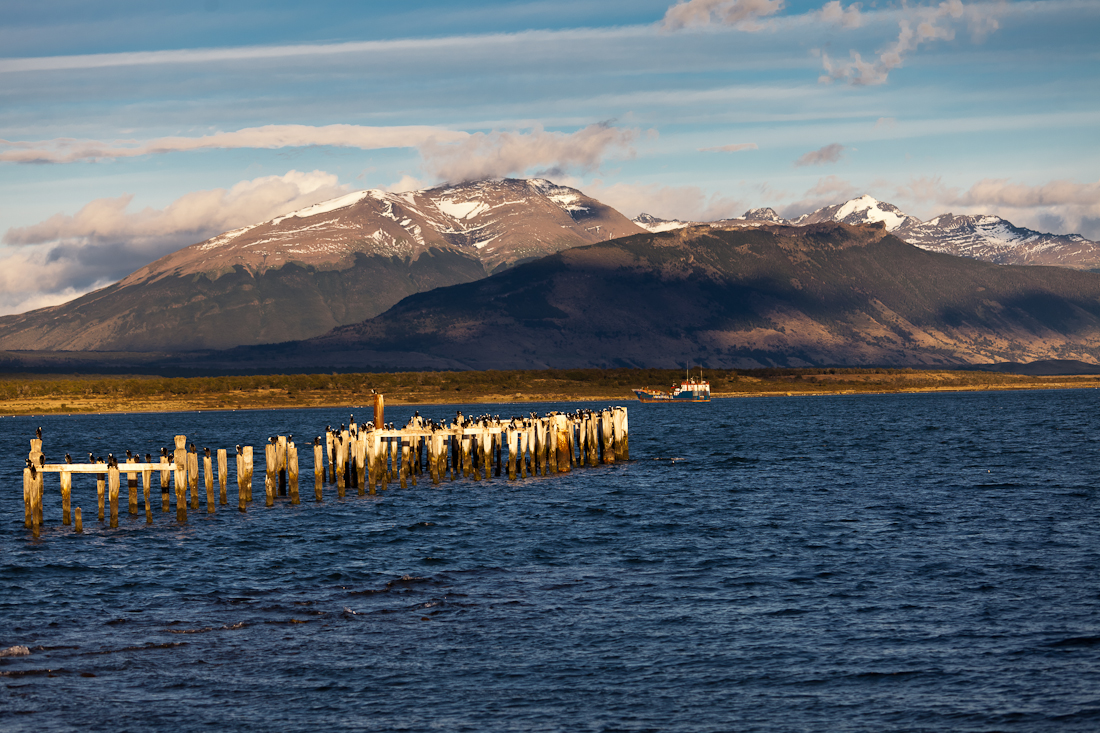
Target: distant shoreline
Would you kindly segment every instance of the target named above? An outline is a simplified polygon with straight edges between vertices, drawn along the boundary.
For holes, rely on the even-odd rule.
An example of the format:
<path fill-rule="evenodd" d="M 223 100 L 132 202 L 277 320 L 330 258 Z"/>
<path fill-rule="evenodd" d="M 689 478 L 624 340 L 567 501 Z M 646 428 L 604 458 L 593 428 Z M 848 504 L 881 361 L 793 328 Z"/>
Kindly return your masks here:
<path fill-rule="evenodd" d="M 271 375 L 252 377 L 201 378 L 113 377 L 25 377 L 0 381 L 0 417 L 59 415 L 234 411 L 272 409 L 339 408 L 364 411 L 373 402 L 372 390 L 385 394 L 387 405 L 476 404 L 522 404 L 542 402 L 607 402 L 625 405 L 636 401 L 631 388 L 667 384 L 682 378 L 683 372 L 671 370 L 592 370 L 570 370 L 324 375 Z M 705 371 L 715 399 L 737 399 L 767 396 L 809 396 L 1100 388 L 1100 375 L 1031 376 L 979 371 L 934 371 L 903 369 L 760 369 Z"/>

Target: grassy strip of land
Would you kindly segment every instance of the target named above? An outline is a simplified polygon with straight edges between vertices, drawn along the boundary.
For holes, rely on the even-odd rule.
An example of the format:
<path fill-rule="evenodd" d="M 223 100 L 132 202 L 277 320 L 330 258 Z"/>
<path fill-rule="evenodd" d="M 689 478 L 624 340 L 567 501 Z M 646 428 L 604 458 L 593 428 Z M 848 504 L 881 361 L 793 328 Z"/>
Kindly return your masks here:
<path fill-rule="evenodd" d="M 384 394 L 388 404 L 415 404 L 605 400 L 621 403 L 634 398 L 631 388 L 646 387 L 666 390 L 684 374 L 676 370 L 578 369 L 574 370 L 430 372 L 245 376 L 174 378 L 135 376 L 56 376 L 19 375 L 0 379 L 0 415 L 247 409 L 356 406 L 371 404 L 373 391 Z M 715 397 L 741 397 L 771 395 L 813 395 L 905 392 L 1077 388 L 1100 388 L 1100 375 L 1041 377 L 978 371 L 940 371 L 905 369 L 770 369 L 705 371 Z"/>

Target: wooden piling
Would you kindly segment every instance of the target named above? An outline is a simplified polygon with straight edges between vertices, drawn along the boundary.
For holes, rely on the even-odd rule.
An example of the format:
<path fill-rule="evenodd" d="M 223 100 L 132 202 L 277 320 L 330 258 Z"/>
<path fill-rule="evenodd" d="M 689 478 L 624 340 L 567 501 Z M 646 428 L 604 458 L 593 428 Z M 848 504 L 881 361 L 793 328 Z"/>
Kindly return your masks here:
<path fill-rule="evenodd" d="M 75 518 L 75 524 L 74 529 L 76 533 L 83 533 L 81 508 L 77 507 L 74 512 Z"/>
<path fill-rule="evenodd" d="M 236 477 L 238 489 L 238 509 L 241 513 L 246 511 L 245 495 L 243 478 L 244 476 L 243 457 L 239 444 L 236 449 L 235 460 Z"/>
<path fill-rule="evenodd" d="M 60 477 L 60 482 L 62 498 L 63 521 L 63 525 L 68 526 L 71 524 L 71 492 L 72 476 L 71 472 L 66 471 L 62 471 Z M 71 458 L 67 460 L 71 463 Z"/>
<path fill-rule="evenodd" d="M 329 474 L 329 483 L 336 484 L 336 467 L 334 461 L 334 435 L 330 428 L 326 428 L 325 436 Z"/>
<path fill-rule="evenodd" d="M 368 481 L 367 476 L 367 436 L 365 431 L 359 430 L 353 444 L 355 449 L 356 483 L 359 495 L 362 496 L 366 494 Z"/>
<path fill-rule="evenodd" d="M 152 515 L 150 494 L 152 477 L 152 471 L 148 469 L 142 471 L 143 494 L 146 519 L 147 524 L 152 524 Z M 152 463 L 152 458 L 150 454 L 146 454 L 146 464 Z"/>
<path fill-rule="evenodd" d="M 127 473 L 128 491 L 128 513 L 131 515 L 136 515 L 138 510 L 138 488 L 137 473 L 132 471 Z M 126 463 L 131 464 L 135 462 L 132 456 L 128 453 Z"/>
<path fill-rule="evenodd" d="M 214 492 L 214 480 L 212 463 L 212 459 L 209 448 L 205 448 L 203 459 L 203 470 L 206 492 L 206 497 L 207 513 L 215 513 L 216 502 Z"/>
<path fill-rule="evenodd" d="M 110 528 L 117 528 L 118 524 L 118 498 L 120 486 L 120 472 L 118 466 L 113 463 L 108 467 L 109 505 L 110 503 Z"/>
<path fill-rule="evenodd" d="M 615 463 L 616 457 L 614 448 L 613 433 L 613 424 L 611 411 L 606 409 L 600 412 L 600 439 L 602 451 L 601 459 L 603 464 L 611 464 Z"/>
<path fill-rule="evenodd" d="M 299 505 L 299 472 L 297 446 L 292 442 L 287 442 L 287 470 L 290 498 L 292 505 Z"/>
<path fill-rule="evenodd" d="M 345 462 L 346 454 L 341 444 L 342 434 L 333 434 L 333 454 L 335 462 L 335 480 L 338 498 L 344 498 L 345 494 L 346 485 Z"/>
<path fill-rule="evenodd" d="M 564 415 L 555 415 L 556 433 L 556 439 L 557 443 L 556 447 L 557 469 L 558 473 L 568 473 L 571 469 L 570 442 L 569 438 L 570 426 L 569 418 Z"/>
<path fill-rule="evenodd" d="M 597 433 L 597 419 L 594 413 L 589 412 L 587 416 L 586 426 L 587 430 L 586 445 L 588 453 L 587 460 L 588 466 L 593 467 L 599 465 Z"/>
<path fill-rule="evenodd" d="M 166 454 L 166 449 L 162 449 L 162 454 L 160 458 L 160 463 L 162 467 L 160 471 L 161 500 L 162 506 L 162 512 L 168 512 L 170 504 L 169 483 L 170 479 L 169 460 Z"/>
<path fill-rule="evenodd" d="M 277 488 L 277 445 L 269 441 L 265 446 L 265 506 L 270 507 L 274 506 L 274 499 Z"/>
<path fill-rule="evenodd" d="M 253 471 L 254 470 L 253 459 L 253 446 L 245 446 L 243 449 L 243 461 L 245 472 L 245 480 L 246 502 L 252 502 L 252 495 Z"/>
<path fill-rule="evenodd" d="M 105 511 L 104 507 L 105 501 L 105 487 L 106 473 L 97 473 L 97 493 L 98 515 L 98 520 L 103 521 L 105 517 Z M 98 460 L 96 464 L 102 464 L 103 460 Z"/>
<path fill-rule="evenodd" d="M 288 479 L 288 466 L 287 447 L 288 441 L 287 436 L 277 436 L 276 449 L 276 469 L 278 496 L 287 496 L 288 491 L 288 487 L 287 483 Z"/>
<path fill-rule="evenodd" d="M 323 462 L 322 447 L 320 443 L 320 439 L 316 439 L 313 446 L 314 464 L 315 496 L 315 500 L 319 502 L 323 501 L 323 475 L 324 471 Z"/>
<path fill-rule="evenodd" d="M 187 467 L 186 436 L 177 434 L 174 439 L 175 443 L 174 458 L 174 483 L 177 521 L 181 523 L 186 522 L 187 516 L 187 503 L 186 499 L 188 482 L 187 477 Z"/>
<path fill-rule="evenodd" d="M 199 475 L 197 450 L 192 443 L 189 451 L 185 455 L 187 463 L 188 481 L 188 486 L 190 493 L 190 501 L 191 509 L 197 511 L 199 507 L 198 482 Z"/>
<path fill-rule="evenodd" d="M 384 417 L 384 395 L 375 393 L 373 396 L 373 422 L 375 429 L 380 430 L 385 428 Z"/>
<path fill-rule="evenodd" d="M 32 467 L 29 465 L 24 468 L 23 476 L 24 480 L 23 485 L 25 509 L 25 528 L 33 528 L 34 524 L 34 504 L 33 497 L 34 485 Z"/>
<path fill-rule="evenodd" d="M 226 449 L 217 449 L 217 455 L 219 494 L 219 503 L 224 506 L 228 504 L 227 495 L 227 474 L 228 466 Z"/>

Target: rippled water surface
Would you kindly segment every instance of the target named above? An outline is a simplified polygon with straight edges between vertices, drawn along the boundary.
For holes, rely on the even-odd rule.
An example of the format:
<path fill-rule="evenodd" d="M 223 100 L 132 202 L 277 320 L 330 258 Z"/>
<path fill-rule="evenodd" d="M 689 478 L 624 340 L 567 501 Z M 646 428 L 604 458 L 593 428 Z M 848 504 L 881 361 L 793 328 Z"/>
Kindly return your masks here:
<path fill-rule="evenodd" d="M 186 527 L 160 511 L 156 486 L 152 527 L 123 509 L 118 530 L 96 522 L 94 478 L 75 477 L 73 505 L 83 507 L 84 535 L 62 526 L 56 474 L 47 477 L 46 530 L 36 542 L 23 527 L 21 468 L 34 427 L 43 425 L 47 460 L 126 451 L 158 453 L 179 432 L 200 446 L 259 445 L 274 433 L 311 437 L 348 417 L 342 410 L 319 410 L 0 419 L 0 648 L 26 644 L 31 655 L 0 659 L 0 730 L 560 730 L 564 731 L 899 730 L 1100 730 L 1100 522 L 1098 516 L 1100 390 L 1045 392 L 720 400 L 708 405 L 629 405 L 632 461 L 556 477 L 392 488 L 378 496 L 312 499 L 311 482 L 304 482 L 301 506 L 263 507 L 261 453 L 250 511 L 191 512 Z M 574 408 L 576 404 L 487 407 L 497 413 Z M 455 407 L 428 406 L 420 411 L 430 417 L 452 416 Z M 401 420 L 415 408 L 389 407 L 387 418 Z M 303 453 L 303 475 L 311 475 L 312 457 Z"/>

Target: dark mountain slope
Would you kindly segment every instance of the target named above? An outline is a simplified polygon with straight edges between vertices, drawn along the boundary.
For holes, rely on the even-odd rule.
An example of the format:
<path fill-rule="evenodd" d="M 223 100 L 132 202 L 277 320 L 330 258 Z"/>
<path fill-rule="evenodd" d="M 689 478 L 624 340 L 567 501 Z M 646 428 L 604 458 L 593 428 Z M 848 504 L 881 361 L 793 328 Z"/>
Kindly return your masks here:
<path fill-rule="evenodd" d="M 285 366 L 324 363 L 416 368 L 506 368 L 616 366 L 670 367 L 687 362 L 714 367 L 844 364 L 952 364 L 1061 358 L 1100 361 L 1100 275 L 1060 268 L 1008 267 L 924 251 L 887 234 L 882 225 L 853 226 L 822 223 L 801 227 L 765 226 L 750 230 L 698 227 L 629 237 L 561 252 L 484 280 L 411 296 L 380 316 L 306 342 L 238 353 L 244 361 L 275 359 Z"/>

